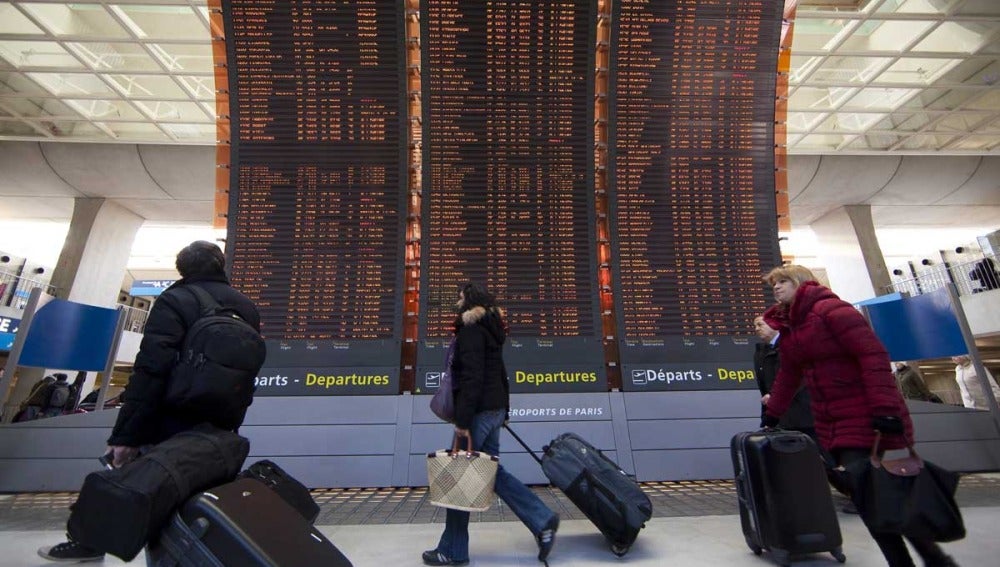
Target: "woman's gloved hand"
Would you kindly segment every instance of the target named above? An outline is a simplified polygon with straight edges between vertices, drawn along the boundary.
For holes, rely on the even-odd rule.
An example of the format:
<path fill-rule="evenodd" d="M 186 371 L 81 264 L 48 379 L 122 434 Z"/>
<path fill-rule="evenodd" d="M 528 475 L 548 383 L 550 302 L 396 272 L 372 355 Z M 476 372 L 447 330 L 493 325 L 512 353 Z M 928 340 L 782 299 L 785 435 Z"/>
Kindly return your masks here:
<path fill-rule="evenodd" d="M 884 434 L 898 435 L 902 435 L 905 431 L 903 423 L 899 417 L 893 416 L 877 416 L 872 419 L 872 425 L 874 429 Z"/>

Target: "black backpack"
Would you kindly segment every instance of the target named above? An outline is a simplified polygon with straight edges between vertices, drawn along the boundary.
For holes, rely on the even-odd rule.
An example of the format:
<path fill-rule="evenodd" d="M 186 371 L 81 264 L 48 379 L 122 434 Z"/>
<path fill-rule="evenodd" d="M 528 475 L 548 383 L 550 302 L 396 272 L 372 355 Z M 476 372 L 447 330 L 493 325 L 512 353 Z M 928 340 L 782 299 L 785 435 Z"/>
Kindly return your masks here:
<path fill-rule="evenodd" d="M 71 393 L 70 385 L 65 382 L 57 382 L 52 385 L 52 389 L 47 401 L 46 410 L 62 410 L 67 406 Z"/>
<path fill-rule="evenodd" d="M 240 317 L 234 310 L 222 307 L 212 296 L 199 287 L 192 285 L 183 287 L 192 293 L 201 309 L 200 316 L 188 329 L 167 387 L 165 404 L 183 414 L 201 417 L 221 428 L 234 429 L 241 424 L 247 408 L 251 404 L 257 375 L 266 357 L 266 345 L 258 331 Z"/>

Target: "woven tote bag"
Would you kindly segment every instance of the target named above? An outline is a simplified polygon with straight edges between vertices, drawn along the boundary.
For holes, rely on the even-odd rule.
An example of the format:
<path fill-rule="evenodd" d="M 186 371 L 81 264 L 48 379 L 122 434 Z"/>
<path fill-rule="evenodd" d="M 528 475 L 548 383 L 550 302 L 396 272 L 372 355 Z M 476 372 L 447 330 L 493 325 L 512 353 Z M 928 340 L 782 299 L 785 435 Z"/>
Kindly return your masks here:
<path fill-rule="evenodd" d="M 451 450 L 440 450 L 427 455 L 427 471 L 430 488 L 430 501 L 432 505 L 469 512 L 489 510 L 494 498 L 494 487 L 499 459 L 485 453 L 472 451 L 471 439 L 467 438 L 467 450 L 458 450 L 458 440 L 456 436 Z"/>

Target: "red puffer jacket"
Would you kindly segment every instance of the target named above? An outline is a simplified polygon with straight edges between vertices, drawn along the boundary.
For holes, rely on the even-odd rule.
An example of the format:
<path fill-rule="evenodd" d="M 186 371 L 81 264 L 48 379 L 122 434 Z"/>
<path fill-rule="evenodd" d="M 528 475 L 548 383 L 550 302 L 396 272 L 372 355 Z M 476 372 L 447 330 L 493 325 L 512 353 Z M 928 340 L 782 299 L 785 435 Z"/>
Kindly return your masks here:
<path fill-rule="evenodd" d="M 874 442 L 873 416 L 897 416 L 904 422 L 906 440 L 900 435 L 884 435 L 880 447 L 887 449 L 904 448 L 913 438 L 913 427 L 905 402 L 897 387 L 891 371 L 888 353 L 867 322 L 857 310 L 825 287 L 812 281 L 801 284 L 790 309 L 776 304 L 765 313 L 764 319 L 773 328 L 780 330 L 781 336 L 779 343 L 781 366 L 767 405 L 767 413 L 778 418 L 788 409 L 801 382 L 805 380 L 811 396 L 811 406 L 820 443 L 828 450 L 843 448 L 871 448 Z"/>

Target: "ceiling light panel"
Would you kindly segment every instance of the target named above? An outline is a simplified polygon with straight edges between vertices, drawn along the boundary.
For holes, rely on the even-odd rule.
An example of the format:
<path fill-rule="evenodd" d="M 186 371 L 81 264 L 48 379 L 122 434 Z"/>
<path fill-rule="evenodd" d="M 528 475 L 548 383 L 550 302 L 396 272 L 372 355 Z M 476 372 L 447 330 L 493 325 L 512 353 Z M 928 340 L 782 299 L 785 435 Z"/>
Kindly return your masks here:
<path fill-rule="evenodd" d="M 894 88 L 871 87 L 858 90 L 857 94 L 844 104 L 842 110 L 896 110 L 903 102 L 919 93 L 920 89 L 906 88 Z"/>
<path fill-rule="evenodd" d="M 99 72 L 114 71 L 158 71 L 162 68 L 148 53 L 141 45 L 133 43 L 117 43 L 89 42 L 87 43 L 66 43 L 67 48 L 74 52 L 90 67 Z"/>
<path fill-rule="evenodd" d="M 0 34 L 44 35 L 44 31 L 33 23 L 10 3 L 0 4 Z"/>
<path fill-rule="evenodd" d="M 13 94 L 26 95 L 40 94 L 44 95 L 48 92 L 37 83 L 21 73 L 13 72 L 0 72 L 0 95 L 9 95 Z"/>
<path fill-rule="evenodd" d="M 878 76 L 878 82 L 897 83 L 913 83 L 923 86 L 931 85 L 947 72 L 961 63 L 962 59 L 941 59 L 911 58 L 907 57 L 899 59 Z"/>
<path fill-rule="evenodd" d="M 981 22 L 945 22 L 914 47 L 912 52 L 949 52 L 969 54 L 976 52 L 989 39 L 989 34 L 996 30 L 996 22 L 991 23 Z"/>
<path fill-rule="evenodd" d="M 0 57 L 16 68 L 85 68 L 83 64 L 56 42 L 47 41 L 0 40 Z"/>
<path fill-rule="evenodd" d="M 130 104 L 122 100 L 90 99 L 66 99 L 65 103 L 81 115 L 89 119 L 102 120 L 115 120 L 130 121 L 142 120 L 146 118 Z"/>
<path fill-rule="evenodd" d="M 846 51 L 856 51 L 901 52 L 916 38 L 922 35 L 934 25 L 934 21 L 886 20 L 869 20 L 861 25 L 843 44 L 840 49 Z"/>
<path fill-rule="evenodd" d="M 149 48 L 165 68 L 172 73 L 203 73 L 210 74 L 214 72 L 214 64 L 212 48 L 209 42 L 198 44 L 149 44 Z"/>
<path fill-rule="evenodd" d="M 138 99 L 190 99 L 184 91 L 170 76 L 160 75 L 122 75 L 112 74 L 107 76 L 124 97 Z"/>
<path fill-rule="evenodd" d="M 814 71 L 808 80 L 818 82 L 864 84 L 871 81 L 878 76 L 880 70 L 884 68 L 893 59 L 881 57 L 832 56 L 827 58 L 825 62 Z"/>
<path fill-rule="evenodd" d="M 112 89 L 95 74 L 85 73 L 27 73 L 27 76 L 46 88 L 52 95 L 76 98 L 82 95 L 113 95 Z"/>
<path fill-rule="evenodd" d="M 193 102 L 163 101 L 158 101 L 136 100 L 134 103 L 139 107 L 154 121 L 199 122 L 208 122 L 211 120 L 197 103 Z"/>
<path fill-rule="evenodd" d="M 919 14 L 938 15 L 946 13 L 950 3 L 939 0 L 885 0 L 875 11 L 876 14 Z"/>
<path fill-rule="evenodd" d="M 96 38 L 129 38 L 128 32 L 122 28 L 100 4 L 86 4 L 82 3 L 68 4 L 46 3 L 21 3 L 20 6 L 24 9 L 51 34 L 57 36 L 89 37 Z"/>
<path fill-rule="evenodd" d="M 3 99 L 2 102 L 7 109 L 22 117 L 79 117 L 78 113 L 60 100 L 53 98 L 28 99 L 17 98 L 15 99 Z"/>
<path fill-rule="evenodd" d="M 141 39 L 174 39 L 203 40 L 208 37 L 208 31 L 200 18 L 191 7 L 185 6 L 116 4 L 110 7 L 129 29 Z"/>
<path fill-rule="evenodd" d="M 117 139 L 121 140 L 136 141 L 155 141 L 160 142 L 169 140 L 169 137 L 159 128 L 154 124 L 146 122 L 126 123 L 128 122 L 107 122 L 101 124 L 111 131 Z"/>

